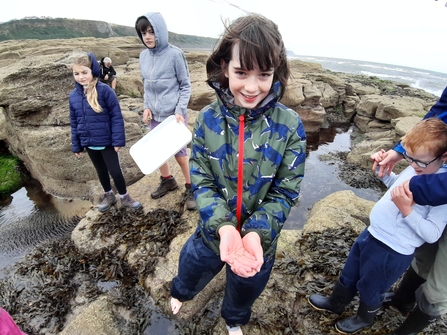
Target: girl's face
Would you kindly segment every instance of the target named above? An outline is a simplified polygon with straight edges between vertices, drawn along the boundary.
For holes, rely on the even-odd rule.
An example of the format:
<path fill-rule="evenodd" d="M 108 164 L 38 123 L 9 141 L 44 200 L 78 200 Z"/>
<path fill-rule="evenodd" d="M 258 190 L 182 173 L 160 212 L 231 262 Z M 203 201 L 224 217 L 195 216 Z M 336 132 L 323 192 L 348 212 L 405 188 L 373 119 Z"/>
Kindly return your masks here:
<path fill-rule="evenodd" d="M 88 67 L 80 65 L 73 65 L 72 68 L 73 74 L 75 81 L 83 86 L 88 86 L 88 85 L 93 79 L 92 70 Z"/>
<path fill-rule="evenodd" d="M 229 81 L 229 88 L 234 97 L 234 103 L 239 106 L 249 109 L 255 109 L 268 94 L 272 86 L 273 81 L 274 69 L 262 70 L 259 69 L 249 70 L 241 68 L 238 55 L 239 55 L 239 49 L 236 44 L 233 48 L 233 56 L 225 70 L 225 75 Z"/>

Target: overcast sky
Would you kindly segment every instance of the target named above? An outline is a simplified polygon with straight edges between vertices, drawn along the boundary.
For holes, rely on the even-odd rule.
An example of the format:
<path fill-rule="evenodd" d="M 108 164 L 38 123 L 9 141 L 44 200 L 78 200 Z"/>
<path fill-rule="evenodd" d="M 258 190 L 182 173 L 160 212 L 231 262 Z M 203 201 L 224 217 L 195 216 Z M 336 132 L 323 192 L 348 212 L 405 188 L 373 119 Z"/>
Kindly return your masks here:
<path fill-rule="evenodd" d="M 133 27 L 137 17 L 151 11 L 159 11 L 165 18 L 169 32 L 218 38 L 223 30 L 222 18 L 232 20 L 245 14 L 243 10 L 263 14 L 277 23 L 279 27 L 287 48 L 298 55 L 334 57 L 399 65 L 447 73 L 447 0 L 303 0 L 159 0 L 155 1 L 127 0 L 119 1 L 97 0 L 77 3 L 72 1 L 65 4 L 51 0 L 1 0 L 0 22 L 23 18 L 29 16 L 99 20 Z"/>

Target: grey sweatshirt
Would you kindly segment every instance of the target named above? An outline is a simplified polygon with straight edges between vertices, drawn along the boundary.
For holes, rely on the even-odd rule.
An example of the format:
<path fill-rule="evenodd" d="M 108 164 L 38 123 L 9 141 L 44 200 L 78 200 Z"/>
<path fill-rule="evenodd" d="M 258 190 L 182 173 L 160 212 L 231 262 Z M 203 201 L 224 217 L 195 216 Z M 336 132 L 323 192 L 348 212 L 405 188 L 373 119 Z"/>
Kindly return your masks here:
<path fill-rule="evenodd" d="M 391 190 L 398 185 L 416 175 L 415 171 L 410 165 L 398 175 L 392 173 L 390 176 L 386 175 L 381 179 L 389 189 L 381 199 L 374 206 L 370 214 L 370 225 L 367 230 L 376 238 L 394 250 L 405 255 L 410 255 L 414 253 L 415 249 L 425 243 L 435 243 L 441 236 L 447 223 L 447 205 L 435 206 L 425 206 L 414 204 L 412 213 L 406 217 L 403 217 L 398 208 L 391 199 Z M 447 172 L 446 167 L 442 167 L 435 173 L 443 173 Z"/>
<path fill-rule="evenodd" d="M 168 43 L 168 32 L 166 24 L 161 14 L 156 12 L 150 12 L 145 15 L 153 27 L 156 40 L 156 45 L 153 49 L 148 48 L 141 52 L 139 60 L 141 74 L 144 86 L 144 108 L 151 109 L 153 117 L 156 121 L 161 122 L 168 117 L 175 114 L 187 115 L 187 107 L 191 93 L 191 87 L 189 71 L 184 53 L 182 50 Z M 136 30 L 138 35 L 144 44 L 140 31 Z"/>

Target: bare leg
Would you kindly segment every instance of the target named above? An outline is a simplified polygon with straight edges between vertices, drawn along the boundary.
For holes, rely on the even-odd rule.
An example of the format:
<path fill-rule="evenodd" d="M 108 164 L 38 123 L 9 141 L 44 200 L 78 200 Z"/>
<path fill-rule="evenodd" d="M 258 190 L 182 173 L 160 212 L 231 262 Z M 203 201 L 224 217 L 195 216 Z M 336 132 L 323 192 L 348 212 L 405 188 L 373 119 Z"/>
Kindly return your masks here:
<path fill-rule="evenodd" d="M 171 175 L 170 168 L 168 163 L 164 163 L 159 169 L 160 172 L 163 177 L 167 177 L 167 176 Z"/>
<path fill-rule="evenodd" d="M 116 83 L 117 81 L 115 77 L 111 83 L 111 87 L 114 91 L 116 87 Z"/>
<path fill-rule="evenodd" d="M 185 179 L 185 183 L 189 184 L 190 183 L 191 183 L 190 175 L 189 162 L 189 157 L 187 156 L 183 156 L 181 157 L 175 157 L 179 165 L 180 166 Z"/>
<path fill-rule="evenodd" d="M 181 302 L 175 298 L 171 297 L 171 302 L 170 300 L 171 306 L 171 308 L 174 315 L 178 313 L 182 306 L 182 302 Z"/>

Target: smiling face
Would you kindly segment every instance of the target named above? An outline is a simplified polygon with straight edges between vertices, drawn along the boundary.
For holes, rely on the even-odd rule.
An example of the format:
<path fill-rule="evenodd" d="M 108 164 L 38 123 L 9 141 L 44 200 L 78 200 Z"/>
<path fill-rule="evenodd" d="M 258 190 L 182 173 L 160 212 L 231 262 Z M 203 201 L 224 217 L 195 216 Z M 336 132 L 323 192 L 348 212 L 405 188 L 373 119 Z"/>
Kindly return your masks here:
<path fill-rule="evenodd" d="M 88 85 L 93 79 L 92 70 L 88 67 L 74 64 L 72 67 L 73 74 L 75 81 L 83 86 L 88 86 Z"/>
<path fill-rule="evenodd" d="M 229 81 L 229 88 L 234 97 L 234 103 L 239 106 L 249 109 L 255 109 L 268 94 L 272 86 L 273 80 L 274 69 L 262 69 L 257 68 L 250 70 L 241 68 L 241 65 L 239 59 L 239 49 L 237 44 L 233 48 L 232 57 L 225 70 L 225 75 Z"/>

